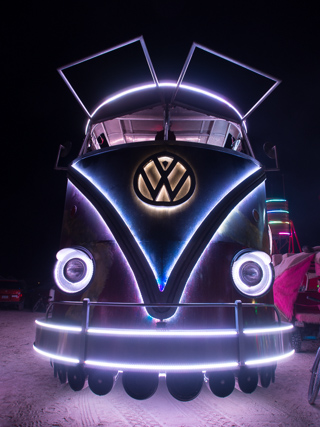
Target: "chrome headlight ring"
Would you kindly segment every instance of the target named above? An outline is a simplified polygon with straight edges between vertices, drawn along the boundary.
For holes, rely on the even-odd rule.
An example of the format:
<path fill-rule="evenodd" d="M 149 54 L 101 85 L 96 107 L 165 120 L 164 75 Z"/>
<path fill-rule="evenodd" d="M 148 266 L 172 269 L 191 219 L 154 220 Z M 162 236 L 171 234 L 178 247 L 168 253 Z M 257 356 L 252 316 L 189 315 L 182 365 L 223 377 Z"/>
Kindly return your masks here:
<path fill-rule="evenodd" d="M 234 259 L 231 268 L 233 282 L 238 292 L 248 297 L 260 297 L 267 293 L 270 289 L 274 280 L 274 272 L 270 257 L 267 253 L 260 251 L 248 251 L 239 253 Z"/>
<path fill-rule="evenodd" d="M 90 252 L 83 248 L 63 248 L 56 255 L 57 261 L 54 270 L 54 278 L 57 285 L 61 290 L 67 293 L 78 293 L 88 286 L 94 274 L 94 259 Z"/>

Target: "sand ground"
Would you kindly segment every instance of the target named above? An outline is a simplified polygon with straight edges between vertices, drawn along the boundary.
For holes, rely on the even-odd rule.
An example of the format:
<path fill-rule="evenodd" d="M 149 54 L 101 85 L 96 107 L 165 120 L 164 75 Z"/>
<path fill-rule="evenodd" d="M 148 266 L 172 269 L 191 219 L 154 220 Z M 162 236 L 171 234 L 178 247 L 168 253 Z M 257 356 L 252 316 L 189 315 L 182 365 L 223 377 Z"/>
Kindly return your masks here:
<path fill-rule="evenodd" d="M 303 342 L 303 351 L 293 356 L 290 360 L 279 363 L 276 372 L 276 381 L 266 389 L 258 387 L 256 391 L 249 395 L 235 389 L 229 397 L 222 399 L 217 397 L 204 385 L 199 396 L 191 402 L 180 402 L 171 397 L 165 385 L 165 379 L 161 378 L 157 392 L 149 399 L 142 401 L 135 401 L 124 392 L 120 377 L 113 389 L 108 395 L 100 397 L 93 394 L 87 386 L 79 392 L 72 391 L 68 384 L 61 385 L 57 378 L 53 377 L 53 370 L 48 361 L 38 356 L 32 348 L 35 332 L 34 319 L 43 317 L 42 313 L 0 309 L 0 427 L 55 426 L 85 427 L 92 426 L 172 427 L 233 426 L 291 426 L 320 426 L 320 395 L 314 406 L 310 406 L 307 400 L 307 393 L 311 368 L 319 342 Z"/>

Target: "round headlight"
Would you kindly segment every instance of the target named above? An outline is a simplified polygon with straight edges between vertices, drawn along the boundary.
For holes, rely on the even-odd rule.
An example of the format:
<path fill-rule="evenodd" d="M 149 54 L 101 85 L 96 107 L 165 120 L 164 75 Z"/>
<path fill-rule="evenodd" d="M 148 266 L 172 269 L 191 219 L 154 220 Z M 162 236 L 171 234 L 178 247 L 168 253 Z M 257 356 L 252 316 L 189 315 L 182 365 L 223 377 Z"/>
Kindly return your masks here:
<path fill-rule="evenodd" d="M 258 251 L 246 252 L 241 254 L 236 257 L 232 265 L 232 276 L 235 286 L 238 291 L 246 296 L 253 297 L 261 296 L 268 292 L 273 283 L 274 274 L 270 256 L 264 252 Z"/>
<path fill-rule="evenodd" d="M 78 258 L 72 258 L 72 259 L 68 261 L 65 265 L 64 270 L 64 275 L 66 279 L 73 283 L 75 283 L 79 282 L 85 277 L 87 269 L 86 264 L 82 259 Z"/>
<path fill-rule="evenodd" d="M 57 261 L 54 272 L 54 275 L 56 283 L 61 290 L 68 293 L 76 293 L 82 291 L 90 282 L 93 276 L 94 270 L 94 264 L 92 255 L 87 251 L 76 248 L 66 248 L 59 251 L 56 256 L 57 257 Z"/>
<path fill-rule="evenodd" d="M 243 283 L 244 283 L 249 286 L 254 286 L 258 285 L 261 281 L 263 276 L 263 272 L 259 264 L 253 261 L 248 261 L 243 263 L 240 267 L 239 271 L 239 275 Z"/>

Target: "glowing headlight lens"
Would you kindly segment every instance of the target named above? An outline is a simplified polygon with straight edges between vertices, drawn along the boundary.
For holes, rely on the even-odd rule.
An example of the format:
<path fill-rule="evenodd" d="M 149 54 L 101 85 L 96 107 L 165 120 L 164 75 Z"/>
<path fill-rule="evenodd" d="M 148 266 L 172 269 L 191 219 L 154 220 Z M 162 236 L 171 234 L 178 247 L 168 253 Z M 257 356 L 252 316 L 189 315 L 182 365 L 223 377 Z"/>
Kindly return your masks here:
<path fill-rule="evenodd" d="M 86 267 L 86 263 L 82 260 L 79 258 L 73 258 L 66 263 L 64 269 L 64 275 L 66 279 L 73 283 L 79 282 L 85 277 L 87 269 Z"/>
<path fill-rule="evenodd" d="M 263 275 L 263 272 L 261 268 L 258 263 L 251 261 L 247 261 L 240 266 L 239 273 L 242 282 L 249 286 L 255 286 L 259 284 L 262 279 Z"/>
<path fill-rule="evenodd" d="M 66 248 L 59 251 L 56 255 L 57 261 L 54 272 L 55 281 L 62 291 L 69 293 L 76 293 L 84 289 L 91 281 L 94 271 L 94 265 L 92 256 L 84 251 L 76 248 Z"/>
<path fill-rule="evenodd" d="M 235 285 L 238 291 L 246 296 L 253 297 L 263 296 L 269 290 L 273 283 L 274 274 L 270 256 L 264 252 L 256 251 L 254 252 L 245 252 L 236 258 L 232 265 L 232 277 Z"/>

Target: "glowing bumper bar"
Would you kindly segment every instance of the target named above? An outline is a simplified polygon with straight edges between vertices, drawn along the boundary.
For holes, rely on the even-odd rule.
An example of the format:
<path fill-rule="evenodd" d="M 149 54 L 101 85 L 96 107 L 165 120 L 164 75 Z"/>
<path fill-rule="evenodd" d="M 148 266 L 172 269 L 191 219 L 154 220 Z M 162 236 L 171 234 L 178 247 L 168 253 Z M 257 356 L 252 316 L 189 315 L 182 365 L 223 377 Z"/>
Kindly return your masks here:
<path fill-rule="evenodd" d="M 169 330 L 159 329 L 155 330 L 131 329 L 101 328 L 88 327 L 87 332 L 88 334 L 109 335 L 140 336 L 138 337 L 147 336 L 157 337 L 161 336 L 188 337 L 211 336 L 231 336 L 238 335 L 237 329 L 226 329 L 204 330 Z M 245 328 L 243 332 L 244 334 L 251 335 L 272 334 L 292 330 L 293 326 L 292 324 L 282 323 L 281 326 L 260 328 Z M 51 329 L 58 331 L 76 332 L 80 333 L 84 330 L 80 327 L 69 326 L 57 324 L 52 324 L 46 321 L 36 320 L 35 323 L 41 327 Z"/>
<path fill-rule="evenodd" d="M 167 372 L 208 371 L 224 369 L 237 369 L 241 366 L 253 366 L 270 365 L 291 356 L 293 352 L 288 345 L 283 346 L 283 339 L 294 327 L 290 324 L 282 323 L 274 327 L 258 328 L 244 328 L 242 340 L 250 339 L 245 346 L 249 347 L 258 342 L 259 350 L 244 355 L 244 359 L 239 361 L 238 352 L 239 333 L 236 329 L 198 330 L 148 330 L 105 328 L 97 328 L 89 327 L 86 331 L 80 327 L 54 324 L 46 321 L 36 320 L 37 336 L 34 348 L 40 355 L 65 364 L 77 365 L 81 363 L 88 367 L 126 371 L 148 371 Z M 152 355 L 145 357 L 145 350 L 141 351 L 142 356 L 140 361 L 136 354 L 132 356 L 132 348 L 139 344 L 143 349 L 150 348 Z M 187 358 L 183 360 L 186 346 L 199 349 L 194 361 Z M 204 356 L 203 349 L 207 348 L 208 344 L 213 348 L 220 347 L 220 355 L 216 361 L 213 352 Z M 85 335 L 88 346 L 83 358 L 79 357 L 79 344 Z M 120 344 L 121 350 L 118 354 L 112 347 L 112 343 L 116 343 L 115 348 Z M 176 357 L 176 352 L 181 352 L 182 358 Z M 72 343 L 70 346 L 66 345 L 69 338 Z M 123 348 L 129 350 L 123 355 Z M 126 344 L 122 348 L 123 340 Z M 229 358 L 223 356 L 224 352 Z M 169 359 L 173 354 L 173 360 Z M 270 341 L 272 350 L 270 352 Z"/>

